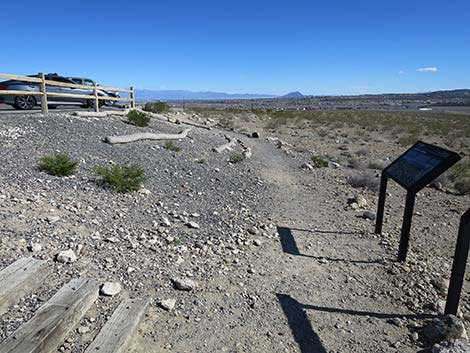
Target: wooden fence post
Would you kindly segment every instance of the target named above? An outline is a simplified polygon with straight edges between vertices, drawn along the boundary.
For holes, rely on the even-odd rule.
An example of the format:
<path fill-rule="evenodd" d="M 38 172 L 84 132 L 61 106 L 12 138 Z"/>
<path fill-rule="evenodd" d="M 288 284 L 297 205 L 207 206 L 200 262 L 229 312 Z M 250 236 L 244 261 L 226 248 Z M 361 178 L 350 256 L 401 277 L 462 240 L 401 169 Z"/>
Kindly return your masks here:
<path fill-rule="evenodd" d="M 135 108 L 135 92 L 133 87 L 131 85 L 130 90 L 130 94 L 131 104 L 131 108 Z"/>
<path fill-rule="evenodd" d="M 40 80 L 41 78 L 40 89 L 41 94 L 42 92 L 41 99 L 41 105 L 42 113 L 47 115 L 48 111 L 47 93 L 46 90 L 45 77 L 44 73 L 40 72 L 39 75 Z"/>
<path fill-rule="evenodd" d="M 94 97 L 95 102 L 94 106 L 95 112 L 99 112 L 99 101 L 98 97 L 97 86 L 95 82 L 94 85 L 93 93 L 95 97 L 95 99 Z"/>

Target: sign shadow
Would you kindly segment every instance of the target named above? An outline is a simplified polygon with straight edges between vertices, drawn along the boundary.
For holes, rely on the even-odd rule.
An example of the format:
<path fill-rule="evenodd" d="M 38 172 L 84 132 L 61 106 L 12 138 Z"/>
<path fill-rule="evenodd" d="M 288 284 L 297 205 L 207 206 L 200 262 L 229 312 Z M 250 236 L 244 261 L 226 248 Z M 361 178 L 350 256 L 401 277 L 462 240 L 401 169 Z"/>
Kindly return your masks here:
<path fill-rule="evenodd" d="M 292 233 L 292 230 L 306 231 L 314 233 L 345 234 L 358 234 L 353 232 L 349 232 L 321 231 L 316 231 L 277 226 L 277 231 L 279 235 L 283 252 L 291 255 L 300 256 L 306 257 L 319 260 L 324 259 L 333 262 L 346 262 L 360 264 L 382 264 L 382 259 L 372 260 L 358 260 L 335 258 L 309 255 L 301 253 L 298 247 L 294 237 Z"/>

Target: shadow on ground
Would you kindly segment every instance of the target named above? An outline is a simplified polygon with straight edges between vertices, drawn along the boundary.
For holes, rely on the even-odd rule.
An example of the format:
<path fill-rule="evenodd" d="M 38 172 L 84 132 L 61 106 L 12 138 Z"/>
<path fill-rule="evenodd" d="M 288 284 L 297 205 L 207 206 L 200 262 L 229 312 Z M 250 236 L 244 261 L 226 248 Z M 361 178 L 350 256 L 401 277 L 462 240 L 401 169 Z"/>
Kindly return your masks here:
<path fill-rule="evenodd" d="M 363 234 L 359 232 L 328 231 L 314 230 L 309 230 L 292 228 L 277 226 L 277 231 L 279 235 L 283 251 L 288 254 L 306 257 L 319 260 L 324 259 L 333 262 L 346 262 L 360 264 L 380 264 L 383 262 L 381 259 L 371 260 L 359 260 L 336 258 L 309 255 L 301 253 L 298 247 L 294 237 L 292 233 L 292 230 L 304 231 L 313 233 L 328 234 Z"/>
<path fill-rule="evenodd" d="M 300 303 L 289 295 L 276 293 L 276 296 L 287 319 L 290 328 L 295 340 L 299 347 L 302 353 L 327 353 L 326 349 L 323 345 L 318 334 L 314 331 L 307 315 L 306 310 L 313 310 L 317 311 L 356 316 L 367 316 L 382 319 L 402 318 L 413 319 L 424 319 L 437 317 L 434 315 L 421 314 L 419 315 L 413 314 L 381 313 L 369 312 L 318 306 Z"/>

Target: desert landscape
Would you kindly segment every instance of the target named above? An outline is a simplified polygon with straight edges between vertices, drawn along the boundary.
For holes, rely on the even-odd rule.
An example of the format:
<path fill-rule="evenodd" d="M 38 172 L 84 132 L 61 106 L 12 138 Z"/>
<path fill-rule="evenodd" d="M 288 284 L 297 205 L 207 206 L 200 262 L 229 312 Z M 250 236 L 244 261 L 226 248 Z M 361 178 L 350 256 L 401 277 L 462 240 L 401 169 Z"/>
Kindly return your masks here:
<path fill-rule="evenodd" d="M 0 267 L 5 268 L 19 259 L 31 257 L 45 261 L 44 271 L 36 287 L 17 300 L 1 317 L 0 341 L 7 342 L 60 288 L 75 278 L 88 278 L 100 284 L 100 294 L 57 348 L 59 352 L 85 352 L 123 299 L 148 300 L 128 352 L 335 352 L 466 352 L 469 346 L 463 338 L 470 319 L 470 290 L 466 274 L 458 316 L 445 336 L 429 323 L 442 318 L 460 217 L 469 207 L 470 124 L 468 115 L 431 112 L 328 110 L 307 111 L 216 108 L 210 105 L 182 108 L 176 103 L 162 113 L 146 112 L 149 125 L 141 127 L 121 112 L 108 110 L 100 114 L 66 111 L 47 114 L 1 112 L 0 140 L 2 151 L 0 203 L 1 230 Z M 374 233 L 380 171 L 419 139 L 461 153 L 462 161 L 417 195 L 408 259 L 404 264 L 396 261 L 405 193 L 395 182 L 389 185 L 383 234 Z M 141 166 L 146 178 L 136 191 L 119 192 L 101 169 L 121 165 Z M 183 130 L 188 134 L 180 139 L 113 144 L 104 142 L 108 136 L 147 133 L 179 134 Z M 77 165 L 72 175 L 59 177 L 46 172 L 44 157 L 64 153 Z"/>

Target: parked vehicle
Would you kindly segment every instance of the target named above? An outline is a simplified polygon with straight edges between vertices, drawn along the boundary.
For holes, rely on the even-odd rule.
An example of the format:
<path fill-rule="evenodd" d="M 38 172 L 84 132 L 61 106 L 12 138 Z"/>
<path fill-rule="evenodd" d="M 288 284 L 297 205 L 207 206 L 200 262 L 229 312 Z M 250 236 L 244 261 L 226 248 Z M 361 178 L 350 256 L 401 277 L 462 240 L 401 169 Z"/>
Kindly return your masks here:
<path fill-rule="evenodd" d="M 95 81 L 91 79 L 87 78 L 77 77 L 66 77 L 71 80 L 75 83 L 77 84 L 84 85 L 92 87 L 96 86 L 100 85 Z M 118 92 L 113 92 L 105 90 L 100 90 L 102 91 L 107 95 L 111 97 L 115 97 L 118 98 L 120 97 Z M 113 105 L 117 103 L 117 101 L 109 100 L 111 101 L 105 101 L 105 105 Z"/>
<path fill-rule="evenodd" d="M 41 84 L 32 82 L 26 82 L 18 80 L 9 80 L 7 81 L 0 82 L 0 103 L 8 104 L 20 110 L 28 110 L 32 109 L 36 106 L 41 105 L 41 97 L 33 95 L 20 95 L 16 96 L 10 95 L 1 95 L 2 90 L 15 90 L 35 92 L 39 92 Z M 88 108 L 89 107 L 94 107 L 95 101 L 94 99 L 79 98 L 71 97 L 62 97 L 48 96 L 48 107 L 52 109 L 60 105 L 76 105 Z M 87 95 L 93 95 L 93 89 L 83 89 L 55 86 L 51 84 L 46 84 L 46 91 L 50 93 L 76 94 Z M 71 79 L 54 74 L 49 74 L 45 75 L 45 80 L 72 84 L 76 84 Z M 106 91 L 98 90 L 98 96 L 111 96 Z M 104 100 L 99 101 L 100 106 L 105 104 Z M 38 75 L 31 75 L 28 77 L 38 77 Z"/>

